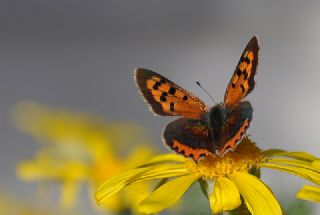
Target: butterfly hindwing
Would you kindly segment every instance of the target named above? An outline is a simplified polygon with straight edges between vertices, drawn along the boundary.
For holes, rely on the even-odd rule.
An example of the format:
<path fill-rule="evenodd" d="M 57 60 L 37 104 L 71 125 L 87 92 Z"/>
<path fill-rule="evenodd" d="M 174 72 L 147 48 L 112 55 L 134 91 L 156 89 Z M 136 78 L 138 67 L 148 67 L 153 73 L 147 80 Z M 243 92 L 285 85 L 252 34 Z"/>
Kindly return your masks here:
<path fill-rule="evenodd" d="M 225 122 L 225 124 L 223 128 L 223 139 L 222 137 L 220 141 L 220 146 L 219 152 L 220 154 L 224 154 L 229 148 L 233 149 L 236 147 L 236 143 L 240 140 L 248 128 L 252 119 L 252 115 L 253 111 L 251 104 L 247 101 L 243 101 L 245 102 L 241 102 L 235 107 L 231 111 L 227 116 Z"/>
<path fill-rule="evenodd" d="M 253 36 L 249 42 L 243 52 L 233 75 L 229 83 L 225 94 L 224 101 L 227 106 L 231 106 L 238 103 L 245 97 L 254 89 L 255 84 L 254 75 L 255 77 L 258 62 L 258 58 L 259 46 L 257 36 Z"/>
<path fill-rule="evenodd" d="M 206 106 L 201 100 L 184 89 L 166 78 L 155 72 L 146 69 L 138 68 L 135 72 L 135 76 L 136 82 L 142 94 L 145 99 L 150 105 L 154 113 L 160 115 L 182 116 L 190 118 L 199 118 L 202 113 L 206 112 L 208 108 Z"/>
<path fill-rule="evenodd" d="M 164 141 L 166 145 L 176 152 L 185 156 L 186 157 L 191 157 L 195 160 L 197 160 L 201 157 L 205 156 L 212 155 L 213 151 L 211 140 L 212 140 L 209 129 L 208 125 L 204 121 L 197 119 L 180 118 L 172 122 L 167 125 L 164 132 Z"/>

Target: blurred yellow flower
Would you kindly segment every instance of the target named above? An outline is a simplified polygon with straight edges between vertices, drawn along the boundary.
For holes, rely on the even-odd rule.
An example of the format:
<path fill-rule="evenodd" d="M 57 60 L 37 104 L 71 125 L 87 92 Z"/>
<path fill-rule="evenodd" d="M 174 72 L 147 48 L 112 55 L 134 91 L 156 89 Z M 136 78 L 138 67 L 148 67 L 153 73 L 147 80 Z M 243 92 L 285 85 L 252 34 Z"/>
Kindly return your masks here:
<path fill-rule="evenodd" d="M 61 205 L 67 209 L 74 207 L 79 193 L 80 183 L 85 182 L 88 184 L 91 191 L 95 189 L 98 184 L 114 175 L 142 164 L 152 156 L 153 150 L 150 146 L 146 147 L 147 141 L 139 134 L 141 129 L 135 125 L 127 123 L 106 123 L 101 117 L 93 116 L 82 113 L 73 113 L 63 110 L 57 110 L 31 103 L 25 103 L 18 106 L 13 115 L 16 124 L 21 130 L 35 138 L 39 142 L 43 144 L 35 156 L 31 159 L 20 162 L 17 167 L 17 175 L 22 179 L 26 181 L 51 182 L 57 182 L 61 184 Z M 115 212 L 131 209 L 133 213 L 137 213 L 136 207 L 139 201 L 146 197 L 149 190 L 149 184 L 144 183 L 139 185 L 136 185 L 134 189 L 140 191 L 134 193 L 130 188 L 125 190 L 104 203 L 104 209 Z M 130 145 L 138 145 L 141 147 L 130 148 Z M 126 160 L 121 158 L 128 155 Z"/>
<path fill-rule="evenodd" d="M 63 211 L 62 211 L 55 209 L 43 204 L 42 205 L 36 204 L 27 200 L 21 200 L 14 197 L 9 193 L 5 192 L 1 190 L 0 193 L 0 210 L 1 214 L 6 215 L 52 215 L 57 214 L 64 215 Z"/>
<path fill-rule="evenodd" d="M 270 189 L 257 176 L 250 174 L 254 170 L 263 167 L 275 169 L 299 176 L 313 182 L 320 183 L 320 172 L 312 166 L 312 162 L 318 158 L 307 153 L 301 152 L 287 152 L 280 150 L 274 150 L 262 151 L 246 136 L 237 147 L 235 151 L 230 151 L 224 156 L 206 157 L 197 162 L 175 154 L 167 154 L 154 157 L 143 165 L 128 171 L 124 172 L 105 181 L 98 189 L 95 195 L 97 203 L 100 204 L 114 195 L 128 185 L 155 179 L 168 179 L 174 177 L 174 179 L 168 181 L 154 191 L 145 199 L 139 204 L 139 211 L 149 214 L 160 212 L 176 203 L 194 182 L 199 181 L 209 201 L 213 214 L 232 210 L 238 208 L 241 204 L 241 195 L 251 215 L 278 215 L 282 214 L 282 210 L 278 202 Z"/>

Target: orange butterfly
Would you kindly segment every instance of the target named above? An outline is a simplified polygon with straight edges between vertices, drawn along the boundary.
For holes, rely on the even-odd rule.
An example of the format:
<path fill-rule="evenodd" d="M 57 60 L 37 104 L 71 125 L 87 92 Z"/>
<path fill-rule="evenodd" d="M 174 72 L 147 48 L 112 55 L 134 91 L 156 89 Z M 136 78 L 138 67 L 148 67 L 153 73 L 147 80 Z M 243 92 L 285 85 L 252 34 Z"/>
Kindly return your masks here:
<path fill-rule="evenodd" d="M 254 88 L 255 84 L 254 75 L 255 77 L 258 61 L 258 55 L 259 47 L 257 38 L 255 35 L 249 42 L 243 52 L 233 75 L 227 87 L 223 103 L 218 104 L 209 109 L 200 99 L 176 84 L 161 75 L 149 70 L 140 68 L 136 69 L 135 74 L 136 82 L 143 96 L 155 114 L 165 116 L 182 116 L 182 117 L 168 124 L 165 129 L 164 134 L 164 143 L 177 153 L 182 154 L 186 157 L 191 157 L 197 161 L 201 157 L 216 154 L 222 155 L 229 149 L 234 149 L 237 143 L 246 131 L 252 119 L 252 114 L 253 110 L 251 104 L 247 101 L 242 101 Z"/>

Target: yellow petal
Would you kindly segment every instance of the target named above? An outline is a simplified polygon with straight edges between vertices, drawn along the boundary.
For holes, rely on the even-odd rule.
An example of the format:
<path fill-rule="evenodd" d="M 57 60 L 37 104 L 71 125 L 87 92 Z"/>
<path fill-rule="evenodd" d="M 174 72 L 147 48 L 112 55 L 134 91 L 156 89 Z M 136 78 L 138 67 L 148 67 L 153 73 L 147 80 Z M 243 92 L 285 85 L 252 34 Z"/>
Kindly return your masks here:
<path fill-rule="evenodd" d="M 127 187 L 122 194 L 122 199 L 121 197 L 122 202 L 124 202 L 129 206 L 130 206 L 132 214 L 141 215 L 138 211 L 138 206 L 142 200 L 143 200 L 148 197 L 148 196 L 150 193 L 150 184 L 144 183 L 136 183 L 138 184 L 134 184 Z"/>
<path fill-rule="evenodd" d="M 278 150 L 280 152 L 276 152 L 274 151 L 272 155 L 269 151 L 268 155 L 271 156 L 276 156 L 287 157 L 296 159 L 311 162 L 309 161 L 313 161 L 318 159 L 320 159 L 315 156 L 306 152 L 289 152 Z M 265 152 L 264 153 L 265 155 Z"/>
<path fill-rule="evenodd" d="M 237 187 L 244 199 L 248 208 L 252 215 L 281 215 L 282 211 L 280 205 L 271 191 L 265 184 L 256 177 L 252 175 L 245 173 L 238 172 L 230 176 L 230 178 Z"/>
<path fill-rule="evenodd" d="M 137 168 L 112 177 L 103 183 L 98 189 L 95 195 L 96 200 L 99 205 L 102 202 L 106 199 L 112 196 L 128 185 L 131 184 L 143 181 L 157 179 L 166 178 L 185 175 L 189 173 L 189 170 L 185 168 L 185 165 L 181 164 L 162 164 L 164 165 L 151 166 L 147 168 Z"/>
<path fill-rule="evenodd" d="M 259 164 L 260 167 L 265 167 L 273 169 L 275 169 L 292 174 L 301 177 L 310 181 L 317 184 L 320 184 L 320 173 L 313 170 L 303 168 L 295 166 L 288 166 L 270 163 L 262 163 L 264 164 Z"/>
<path fill-rule="evenodd" d="M 313 167 L 319 171 L 320 171 L 320 160 L 316 160 L 311 163 L 312 167 Z"/>
<path fill-rule="evenodd" d="M 79 188 L 78 184 L 73 181 L 66 181 L 66 182 L 62 184 L 61 190 L 62 192 L 60 201 L 63 208 L 65 209 L 69 209 L 73 208 L 77 199 Z"/>
<path fill-rule="evenodd" d="M 162 154 L 164 155 L 159 155 L 154 157 L 148 161 L 144 163 L 141 167 L 144 167 L 157 164 L 160 164 L 164 162 L 185 162 L 186 159 L 182 156 L 177 154 Z"/>
<path fill-rule="evenodd" d="M 113 196 L 127 185 L 129 184 L 131 180 L 140 174 L 146 171 L 146 169 L 145 168 L 142 168 L 138 169 L 134 169 L 115 176 L 104 182 L 98 189 L 95 194 L 95 198 L 98 204 L 100 204 L 105 200 Z"/>
<path fill-rule="evenodd" d="M 288 153 L 283 153 L 282 156 L 285 156 L 298 159 L 308 161 L 313 161 L 319 159 L 319 158 L 309 153 L 305 152 L 286 152 Z"/>
<path fill-rule="evenodd" d="M 221 177 L 215 181 L 214 188 L 213 192 L 211 193 L 209 198 L 210 202 L 210 206 L 214 214 L 219 213 L 223 211 L 227 211 L 232 210 L 239 207 L 241 204 L 240 195 L 238 190 L 234 183 L 229 179 L 227 178 Z"/>
<path fill-rule="evenodd" d="M 119 213 L 120 214 L 119 212 L 124 211 L 126 208 L 127 210 L 127 205 L 124 203 L 122 195 L 115 195 L 109 198 L 105 201 L 100 206 L 103 211 L 113 212 L 115 214 Z"/>
<path fill-rule="evenodd" d="M 286 151 L 279 149 L 268 149 L 270 150 L 266 150 L 262 152 L 264 156 L 269 157 L 276 155 L 280 153 L 286 152 Z"/>
<path fill-rule="evenodd" d="M 155 213 L 159 212 L 171 206 L 177 202 L 186 191 L 198 178 L 198 176 L 194 175 L 185 175 L 187 176 L 182 176 L 172 180 L 164 184 L 157 189 L 148 197 L 140 203 L 139 210 L 140 212 L 148 214 Z"/>
<path fill-rule="evenodd" d="M 19 178 L 20 178 L 27 181 L 33 181 L 41 179 L 43 180 L 48 179 L 53 179 L 57 178 L 57 176 L 56 171 L 47 171 L 49 166 L 45 166 L 47 165 L 43 162 L 42 165 L 40 165 L 35 161 L 29 160 L 31 161 L 24 161 L 19 163 L 16 168 L 16 172 Z"/>
<path fill-rule="evenodd" d="M 316 202 L 320 202 L 320 189 L 319 187 L 309 186 L 311 185 L 306 185 L 297 193 L 296 197 L 302 199 Z"/>
<path fill-rule="evenodd" d="M 163 164 L 161 165 L 151 166 L 147 168 L 146 167 L 147 170 L 144 174 L 140 175 L 142 176 L 135 181 L 137 182 L 149 180 L 158 179 L 167 178 L 185 175 L 188 174 L 190 174 L 190 170 L 186 168 L 185 164 Z"/>
<path fill-rule="evenodd" d="M 267 160 L 266 163 L 270 163 L 275 164 L 289 166 L 308 169 L 315 171 L 317 171 L 317 169 L 309 162 L 302 160 L 291 159 L 285 158 L 271 158 Z M 315 165 L 316 167 L 316 163 L 315 161 Z"/>

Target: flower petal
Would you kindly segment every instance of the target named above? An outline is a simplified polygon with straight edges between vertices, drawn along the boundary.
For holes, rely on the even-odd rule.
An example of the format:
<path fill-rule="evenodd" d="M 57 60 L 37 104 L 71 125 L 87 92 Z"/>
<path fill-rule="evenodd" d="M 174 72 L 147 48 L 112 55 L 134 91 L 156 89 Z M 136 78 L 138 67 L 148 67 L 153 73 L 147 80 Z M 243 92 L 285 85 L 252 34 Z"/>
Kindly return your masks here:
<path fill-rule="evenodd" d="M 190 174 L 190 170 L 186 168 L 184 164 L 163 164 L 161 165 L 151 166 L 147 168 L 146 167 L 147 171 L 143 174 L 142 174 L 140 178 L 136 178 L 138 179 L 134 182 L 137 182 L 149 180 L 158 179 L 167 178 L 185 175 L 188 174 Z"/>
<path fill-rule="evenodd" d="M 317 171 L 316 166 L 316 161 L 314 165 L 314 166 L 309 162 L 301 160 L 294 159 L 282 158 L 271 158 L 267 160 L 266 163 L 270 163 L 275 164 L 289 166 L 295 167 L 308 169 L 313 171 Z"/>
<path fill-rule="evenodd" d="M 154 157 L 148 161 L 144 163 L 141 167 L 144 167 L 157 164 L 160 164 L 164 162 L 180 162 L 184 163 L 186 159 L 182 156 L 177 154 L 162 154 L 164 155 L 159 155 Z"/>
<path fill-rule="evenodd" d="M 316 160 L 311 163 L 312 167 L 313 167 L 319 171 L 320 171 L 320 160 Z"/>
<path fill-rule="evenodd" d="M 230 179 L 222 177 L 215 181 L 214 188 L 213 192 L 210 194 L 209 198 L 210 202 L 210 206 L 213 214 L 219 213 L 223 211 L 233 210 L 233 209 L 237 208 L 241 205 L 241 201 L 239 192 L 237 188 L 233 182 Z"/>
<path fill-rule="evenodd" d="M 276 152 L 277 150 L 273 150 L 273 154 L 272 152 L 271 154 L 272 150 L 269 150 L 268 151 L 262 153 L 267 153 L 267 157 L 273 157 L 271 156 L 281 157 L 287 157 L 296 159 L 309 162 L 312 161 L 319 159 L 315 156 L 306 152 L 288 152 L 279 150 Z M 267 152 L 269 151 L 270 151 L 271 152 Z"/>
<path fill-rule="evenodd" d="M 306 185 L 297 193 L 296 197 L 302 199 L 316 202 L 320 202 L 320 189 L 319 187 L 309 186 L 311 185 Z"/>
<path fill-rule="evenodd" d="M 198 178 L 198 176 L 194 175 L 185 175 L 187 176 L 182 176 L 172 180 L 168 182 L 161 186 L 157 189 L 148 197 L 143 201 L 141 202 L 139 207 L 139 211 L 147 214 L 156 213 L 169 207 L 177 202 L 186 191 Z"/>
<path fill-rule="evenodd" d="M 247 173 L 237 172 L 230 176 L 230 178 L 237 187 L 244 199 L 248 208 L 252 215 L 281 215 L 282 211 L 280 205 L 271 191 L 265 184 L 256 177 Z"/>
<path fill-rule="evenodd" d="M 320 184 L 320 173 L 316 171 L 299 167 L 295 166 L 287 166 L 278 164 L 268 163 L 262 163 L 264 164 L 259 164 L 260 167 L 264 167 L 268 168 L 275 169 L 285 172 L 295 175 L 296 175 L 312 182 L 318 184 Z"/>
<path fill-rule="evenodd" d="M 106 199 L 112 196 L 118 192 L 126 186 L 131 184 L 143 181 L 157 179 L 166 178 L 185 175 L 189 173 L 189 170 L 185 168 L 185 165 L 181 164 L 162 164 L 164 165 L 151 166 L 147 168 L 137 168 L 112 177 L 106 181 L 100 186 L 95 194 L 95 197 L 98 204 L 100 204 Z"/>
<path fill-rule="evenodd" d="M 286 152 L 287 151 L 285 151 L 281 149 L 268 149 L 270 150 L 266 150 L 262 152 L 264 156 L 269 157 L 275 156 L 275 155 Z"/>
<path fill-rule="evenodd" d="M 73 181 L 67 181 L 63 183 L 61 189 L 62 193 L 60 201 L 63 208 L 68 209 L 70 209 L 74 207 L 78 196 L 79 188 L 78 184 Z"/>
<path fill-rule="evenodd" d="M 139 169 L 134 169 L 115 176 L 104 182 L 98 189 L 95 194 L 95 198 L 98 204 L 100 204 L 105 200 L 108 198 L 112 197 L 114 195 L 130 183 L 130 181 L 139 175 L 146 171 L 146 169 L 145 168 L 141 168 Z"/>

